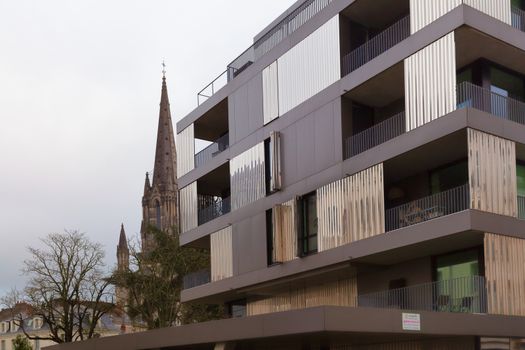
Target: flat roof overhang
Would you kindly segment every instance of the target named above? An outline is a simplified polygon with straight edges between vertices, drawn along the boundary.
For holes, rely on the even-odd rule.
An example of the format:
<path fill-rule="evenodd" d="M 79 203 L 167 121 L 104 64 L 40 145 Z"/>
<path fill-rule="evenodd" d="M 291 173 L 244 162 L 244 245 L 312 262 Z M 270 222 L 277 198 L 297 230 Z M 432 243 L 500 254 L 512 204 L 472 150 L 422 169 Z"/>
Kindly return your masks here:
<path fill-rule="evenodd" d="M 365 335 L 374 335 L 425 336 L 478 336 L 501 337 L 525 337 L 525 318 L 504 316 L 473 314 L 426 312 L 419 312 L 421 320 L 421 331 L 412 331 L 402 330 L 402 311 L 381 309 L 338 307 L 327 306 L 241 318 L 236 318 L 161 329 L 143 332 L 89 340 L 84 342 L 64 344 L 48 347 L 47 350 L 103 350 L 126 349 L 132 350 L 163 349 L 181 346 L 187 347 L 224 342 L 263 339 L 286 336 L 336 333 L 340 335 L 345 334 L 350 341 L 354 337 Z"/>

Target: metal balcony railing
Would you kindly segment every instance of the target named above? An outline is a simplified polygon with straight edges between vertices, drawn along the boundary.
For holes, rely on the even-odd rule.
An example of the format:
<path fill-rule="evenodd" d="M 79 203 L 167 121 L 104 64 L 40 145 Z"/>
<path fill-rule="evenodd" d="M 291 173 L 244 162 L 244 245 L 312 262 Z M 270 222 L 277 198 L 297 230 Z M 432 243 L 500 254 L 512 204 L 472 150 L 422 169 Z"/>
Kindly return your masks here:
<path fill-rule="evenodd" d="M 257 60 L 276 46 L 305 23 L 313 17 L 334 0 L 306 0 L 297 8 L 285 17 L 252 45 L 228 65 L 226 71 L 211 83 L 198 93 L 198 103 L 210 97 L 223 86 L 241 73 Z M 226 81 L 223 81 L 224 76 Z"/>
<path fill-rule="evenodd" d="M 470 202 L 469 183 L 440 193 L 432 195 L 386 210 L 385 219 L 386 232 L 409 226 L 436 218 L 465 210 L 470 207 Z"/>
<path fill-rule="evenodd" d="M 512 22 L 512 26 L 522 31 L 525 31 L 525 11 L 519 8 L 513 6 L 512 9 L 511 18 Z"/>
<path fill-rule="evenodd" d="M 214 197 L 213 200 L 207 202 L 205 206 L 201 204 L 199 209 L 198 216 L 198 224 L 201 225 L 206 223 L 212 220 L 228 213 L 231 211 L 231 197 L 223 198 L 218 197 Z M 203 203 L 201 202 L 202 196 L 199 203 Z"/>
<path fill-rule="evenodd" d="M 525 196 L 518 196 L 517 200 L 518 206 L 518 218 L 525 220 Z"/>
<path fill-rule="evenodd" d="M 347 75 L 388 50 L 405 39 L 410 36 L 410 14 L 392 25 L 343 57 L 343 76 Z"/>
<path fill-rule="evenodd" d="M 406 129 L 405 120 L 405 112 L 402 112 L 365 130 L 350 137 L 345 140 L 345 159 L 347 159 L 386 142 L 404 133 Z"/>
<path fill-rule="evenodd" d="M 201 151 L 197 153 L 194 157 L 195 163 L 196 168 L 201 166 L 205 164 L 213 158 L 213 157 L 227 149 L 229 146 L 229 134 L 227 133 L 221 137 Z"/>
<path fill-rule="evenodd" d="M 466 277 L 417 285 L 408 287 L 372 293 L 358 296 L 358 306 L 362 307 L 409 310 L 442 312 L 467 313 L 487 313 L 487 293 L 486 289 L 485 278 L 481 276 Z"/>
<path fill-rule="evenodd" d="M 204 269 L 199 271 L 198 271 L 188 274 L 183 277 L 183 289 L 188 289 L 192 288 L 212 282 L 211 281 L 211 274 L 210 269 Z"/>
<path fill-rule="evenodd" d="M 504 119 L 510 120 L 525 125 L 525 103 L 521 101 L 491 91 L 468 82 L 463 82 L 457 86 L 457 98 L 458 108 L 473 108 L 487 112 Z"/>

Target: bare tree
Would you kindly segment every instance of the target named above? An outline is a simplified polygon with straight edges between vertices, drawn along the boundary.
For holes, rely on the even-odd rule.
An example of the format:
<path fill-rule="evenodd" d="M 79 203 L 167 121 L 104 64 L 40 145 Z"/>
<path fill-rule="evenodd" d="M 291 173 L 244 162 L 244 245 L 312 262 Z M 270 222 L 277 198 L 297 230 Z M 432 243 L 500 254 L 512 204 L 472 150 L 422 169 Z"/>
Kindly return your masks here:
<path fill-rule="evenodd" d="M 30 305 L 32 312 L 31 317 L 40 317 L 49 329 L 49 335 L 44 337 L 31 335 L 26 328 L 22 319 L 28 315 L 17 315 L 19 325 L 29 339 L 51 340 L 57 343 L 78 341 L 94 337 L 98 322 L 102 316 L 112 310 L 110 283 L 104 269 L 104 252 L 101 245 L 90 241 L 86 235 L 77 231 L 65 231 L 65 233 L 54 233 L 41 240 L 43 248 L 28 248 L 31 258 L 25 261 L 23 271 L 30 279 L 24 292 L 23 301 Z"/>

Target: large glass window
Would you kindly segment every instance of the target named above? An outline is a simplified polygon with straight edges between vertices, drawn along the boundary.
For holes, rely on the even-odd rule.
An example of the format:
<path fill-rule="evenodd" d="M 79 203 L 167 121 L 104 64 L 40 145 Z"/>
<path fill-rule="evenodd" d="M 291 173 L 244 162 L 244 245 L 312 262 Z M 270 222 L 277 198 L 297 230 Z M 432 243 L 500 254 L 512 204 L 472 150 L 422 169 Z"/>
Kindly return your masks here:
<path fill-rule="evenodd" d="M 520 196 L 525 197 L 525 164 L 521 163 L 523 164 L 517 164 L 517 188 L 518 196 Z"/>
<path fill-rule="evenodd" d="M 479 260 L 479 252 L 477 248 L 476 250 L 465 251 L 442 256 L 436 258 L 436 277 L 437 281 L 441 281 L 473 276 L 479 275 L 480 271 Z"/>
<path fill-rule="evenodd" d="M 435 194 L 461 186 L 467 183 L 468 175 L 468 162 L 465 160 L 463 160 L 432 171 L 430 175 L 431 189 L 431 194 Z"/>
<path fill-rule="evenodd" d="M 317 216 L 316 193 L 314 192 L 302 197 L 299 204 L 302 215 L 302 228 L 300 234 L 301 254 L 306 255 L 316 253 L 318 248 L 317 244 L 318 220 Z"/>

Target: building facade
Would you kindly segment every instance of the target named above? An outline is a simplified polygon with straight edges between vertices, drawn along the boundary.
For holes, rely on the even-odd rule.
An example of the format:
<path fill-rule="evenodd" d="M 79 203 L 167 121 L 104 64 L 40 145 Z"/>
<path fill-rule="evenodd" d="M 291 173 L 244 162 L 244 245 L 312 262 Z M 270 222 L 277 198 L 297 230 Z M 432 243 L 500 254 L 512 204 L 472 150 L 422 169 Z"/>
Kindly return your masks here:
<path fill-rule="evenodd" d="M 178 174 L 181 244 L 210 249 L 210 269 L 187 277 L 182 301 L 226 304 L 230 319 L 84 343 L 84 349 L 107 349 L 118 346 L 128 349 L 314 349 L 326 350 L 525 349 L 525 92 L 525 3 L 515 0 L 307 0 L 298 2 L 255 37 L 254 45 L 227 66 L 225 87 L 199 93 L 200 106 L 177 123 Z M 195 144 L 206 140 L 210 146 L 196 153 Z"/>

